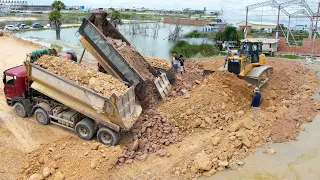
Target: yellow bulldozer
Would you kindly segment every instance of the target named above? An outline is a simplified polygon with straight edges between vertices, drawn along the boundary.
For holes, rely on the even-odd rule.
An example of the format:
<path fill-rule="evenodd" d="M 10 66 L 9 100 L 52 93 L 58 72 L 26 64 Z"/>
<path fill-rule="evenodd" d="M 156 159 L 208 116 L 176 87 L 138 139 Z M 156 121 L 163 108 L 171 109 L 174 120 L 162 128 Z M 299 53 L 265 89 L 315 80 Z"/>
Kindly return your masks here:
<path fill-rule="evenodd" d="M 265 65 L 266 60 L 266 56 L 262 52 L 262 41 L 245 39 L 241 41 L 241 46 L 237 53 L 228 52 L 223 66 L 218 69 L 220 70 L 227 71 L 232 73 L 237 74 L 240 79 L 243 79 L 253 85 L 260 88 L 266 83 L 273 72 L 273 68 L 271 66 Z M 212 72 L 214 70 L 204 69 L 204 74 L 206 75 Z"/>

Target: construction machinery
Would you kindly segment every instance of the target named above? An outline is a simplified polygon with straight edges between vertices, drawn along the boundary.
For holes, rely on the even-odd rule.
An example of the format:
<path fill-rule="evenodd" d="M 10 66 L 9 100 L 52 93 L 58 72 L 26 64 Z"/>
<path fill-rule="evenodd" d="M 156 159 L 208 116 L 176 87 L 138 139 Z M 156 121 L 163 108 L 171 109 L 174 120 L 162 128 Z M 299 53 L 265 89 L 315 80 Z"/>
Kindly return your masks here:
<path fill-rule="evenodd" d="M 134 87 L 130 87 L 122 94 L 117 96 L 113 94 L 111 97 L 104 97 L 94 91 L 78 85 L 75 82 L 51 72 L 27 60 L 24 65 L 11 68 L 4 71 L 3 74 L 4 92 L 8 105 L 14 107 L 17 114 L 21 117 L 25 117 L 35 115 L 37 122 L 42 125 L 46 125 L 50 123 L 75 131 L 80 138 L 88 140 L 96 135 L 99 142 L 106 145 L 116 145 L 120 139 L 120 131 L 128 131 L 133 125 L 142 111 L 140 103 L 136 101 Z"/>
<path fill-rule="evenodd" d="M 109 74 L 117 78 L 127 82 L 132 86 L 134 86 L 136 94 L 141 101 L 145 96 L 147 87 L 150 85 L 149 80 L 144 76 L 142 76 L 142 72 L 140 72 L 138 68 L 132 66 L 132 65 L 128 59 L 126 59 L 125 55 L 120 52 L 110 40 L 115 40 L 119 41 L 126 43 L 127 46 L 132 46 L 124 37 L 107 19 L 107 12 L 100 10 L 98 10 L 89 12 L 88 18 L 83 19 L 82 25 L 79 29 L 79 33 L 83 36 L 80 41 L 83 46 L 98 62 L 101 67 Z M 170 87 L 170 83 L 165 73 L 163 73 L 150 65 L 139 52 L 134 49 L 136 55 L 143 63 L 148 64 L 147 70 L 156 78 L 150 83 L 154 84 L 159 94 L 163 99 L 167 97 L 169 92 Z"/>
<path fill-rule="evenodd" d="M 268 81 L 270 77 L 273 72 L 273 68 L 271 66 L 265 65 L 266 61 L 266 56 L 262 52 L 262 41 L 245 39 L 241 41 L 241 46 L 237 53 L 228 52 L 223 66 L 218 69 L 220 70 L 227 71 L 232 73 L 237 74 L 240 79 L 243 79 L 253 85 L 260 88 Z M 215 71 L 216 70 L 204 69 L 204 74 L 206 75 Z"/>

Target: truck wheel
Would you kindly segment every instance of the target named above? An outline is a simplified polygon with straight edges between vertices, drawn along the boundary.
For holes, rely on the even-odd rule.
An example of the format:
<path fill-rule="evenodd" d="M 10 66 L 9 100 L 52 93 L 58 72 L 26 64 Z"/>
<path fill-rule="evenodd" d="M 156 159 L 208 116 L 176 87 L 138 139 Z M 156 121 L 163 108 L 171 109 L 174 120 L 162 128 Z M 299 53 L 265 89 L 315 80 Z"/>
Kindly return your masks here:
<path fill-rule="evenodd" d="M 94 122 L 90 119 L 89 118 L 85 118 L 81 120 L 81 121 L 76 124 L 75 129 L 76 132 L 78 136 L 82 139 L 89 140 L 94 136 L 97 131 L 97 127 Z"/>
<path fill-rule="evenodd" d="M 49 124 L 50 121 L 47 113 L 44 109 L 40 108 L 37 108 L 35 111 L 35 117 L 38 123 L 42 125 L 46 125 Z"/>
<path fill-rule="evenodd" d="M 120 133 L 105 127 L 101 127 L 103 128 L 100 128 L 97 134 L 97 138 L 99 142 L 105 145 L 109 146 L 113 146 L 117 144 L 120 139 Z"/>
<path fill-rule="evenodd" d="M 14 107 L 17 115 L 23 118 L 27 116 L 27 114 L 25 110 L 25 108 L 23 104 L 19 102 L 18 102 L 16 103 L 15 103 Z"/>

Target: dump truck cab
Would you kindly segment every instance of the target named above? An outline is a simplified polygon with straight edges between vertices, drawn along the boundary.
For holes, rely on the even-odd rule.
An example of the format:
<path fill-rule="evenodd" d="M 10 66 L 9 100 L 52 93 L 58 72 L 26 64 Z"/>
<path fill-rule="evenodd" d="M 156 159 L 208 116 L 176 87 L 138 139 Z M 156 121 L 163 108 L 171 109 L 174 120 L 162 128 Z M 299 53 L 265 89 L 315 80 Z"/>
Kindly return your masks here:
<path fill-rule="evenodd" d="M 27 89 L 26 70 L 25 66 L 18 66 L 4 71 L 3 74 L 4 92 L 7 102 L 7 103 L 9 106 L 13 106 L 18 100 L 22 98 L 25 93 Z"/>

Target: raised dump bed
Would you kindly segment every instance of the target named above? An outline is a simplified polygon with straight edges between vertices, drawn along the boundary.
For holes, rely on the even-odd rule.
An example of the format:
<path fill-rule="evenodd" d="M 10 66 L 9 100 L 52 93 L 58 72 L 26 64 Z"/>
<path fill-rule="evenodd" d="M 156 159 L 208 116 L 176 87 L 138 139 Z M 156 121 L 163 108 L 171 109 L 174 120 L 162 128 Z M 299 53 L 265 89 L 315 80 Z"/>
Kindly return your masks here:
<path fill-rule="evenodd" d="M 99 63 L 107 72 L 109 74 L 128 82 L 135 87 L 135 92 L 140 98 L 144 98 L 149 82 L 154 83 L 161 97 L 163 98 L 167 97 L 170 88 L 170 84 L 165 74 L 158 71 L 150 65 L 138 51 L 134 48 L 131 45 L 111 23 L 106 18 L 106 13 L 102 11 L 92 12 L 83 22 L 78 32 L 84 37 L 79 40 L 83 45 L 96 59 Z"/>

